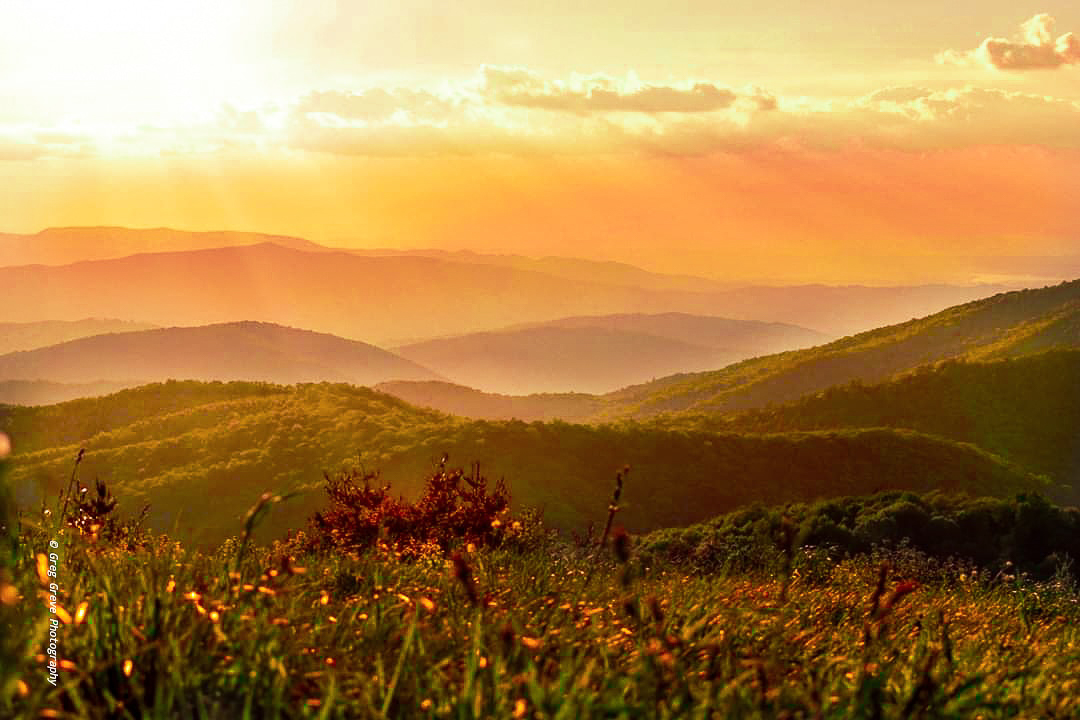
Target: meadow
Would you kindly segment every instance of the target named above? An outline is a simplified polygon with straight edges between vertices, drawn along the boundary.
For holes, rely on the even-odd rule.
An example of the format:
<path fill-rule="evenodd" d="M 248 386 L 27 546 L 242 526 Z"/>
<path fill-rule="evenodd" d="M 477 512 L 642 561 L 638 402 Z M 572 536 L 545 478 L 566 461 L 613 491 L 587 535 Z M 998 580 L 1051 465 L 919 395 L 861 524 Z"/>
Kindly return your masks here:
<path fill-rule="evenodd" d="M 0 714 L 6 717 L 176 718 L 499 717 L 524 718 L 690 717 L 889 718 L 912 717 L 1076 717 L 1080 710 L 1080 592 L 1067 560 L 1050 575 L 1032 576 L 1008 564 L 991 566 L 927 555 L 904 543 L 845 554 L 795 542 L 795 527 L 782 523 L 772 547 L 745 546 L 739 562 L 702 567 L 662 552 L 664 536 L 630 537 L 617 528 L 569 539 L 553 535 L 534 515 L 511 516 L 502 504 L 480 502 L 499 494 L 456 476 L 473 501 L 433 493 L 385 512 L 376 535 L 333 534 L 333 548 L 300 534 L 268 546 L 253 545 L 250 534 L 273 506 L 290 499 L 264 495 L 232 538 L 212 553 L 195 551 L 112 518 L 111 494 L 90 489 L 72 502 L 80 509 L 6 519 L 0 598 Z M 395 524 L 394 518 L 422 518 L 436 495 L 461 512 L 461 535 L 416 544 L 418 525 Z M 354 495 L 339 492 L 322 518 L 340 524 L 346 498 L 364 496 L 372 507 L 390 507 L 353 474 Z M 48 632 L 52 618 L 58 619 L 59 668 L 56 686 L 48 683 Z M 617 494 L 608 510 L 597 508 L 597 525 L 618 521 Z M 49 540 L 57 540 L 56 579 L 49 578 Z M 49 611 L 48 582 L 59 584 L 54 614 Z M 61 528 L 56 519 L 62 512 L 74 523 Z M 631 473 L 622 500 L 635 491 Z"/>

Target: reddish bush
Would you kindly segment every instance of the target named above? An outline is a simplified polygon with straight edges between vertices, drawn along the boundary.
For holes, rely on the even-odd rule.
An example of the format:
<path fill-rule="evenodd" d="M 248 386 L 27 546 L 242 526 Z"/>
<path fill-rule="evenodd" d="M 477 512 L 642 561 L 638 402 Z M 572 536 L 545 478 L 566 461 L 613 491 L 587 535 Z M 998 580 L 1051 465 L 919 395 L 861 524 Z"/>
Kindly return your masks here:
<path fill-rule="evenodd" d="M 463 469 L 447 470 L 444 461 L 427 480 L 423 495 L 414 503 L 390 496 L 390 485 L 378 485 L 379 475 L 355 470 L 344 472 L 334 477 L 325 476 L 329 507 L 310 518 L 304 549 L 322 551 L 336 549 L 362 551 L 380 544 L 404 557 L 412 558 L 435 552 L 445 554 L 454 548 L 471 544 L 477 547 L 492 547 L 501 544 L 507 531 L 505 517 L 509 510 L 510 494 L 502 480 L 489 490 L 487 480 L 476 471 L 467 475 Z"/>

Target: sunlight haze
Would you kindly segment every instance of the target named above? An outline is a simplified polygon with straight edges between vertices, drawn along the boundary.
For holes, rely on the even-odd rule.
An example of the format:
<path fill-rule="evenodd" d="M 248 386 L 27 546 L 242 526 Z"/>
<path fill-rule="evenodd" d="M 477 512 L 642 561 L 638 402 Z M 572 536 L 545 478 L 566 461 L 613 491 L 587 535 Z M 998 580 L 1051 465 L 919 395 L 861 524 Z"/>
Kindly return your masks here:
<path fill-rule="evenodd" d="M 692 273 L 733 282 L 972 282 L 1001 275 L 996 258 L 1075 255 L 1080 226 L 1074 207 L 1080 186 L 1080 6 L 1064 1 L 967 3 L 824 3 L 636 2 L 581 7 L 579 3 L 507 4 L 480 0 L 450 4 L 350 2 L 14 2 L 0 5 L 0 231 L 30 233 L 52 226 L 99 225 L 286 233 L 341 247 L 441 248 L 621 260 L 659 271 Z M 991 259 L 980 266 L 955 260 L 976 256 Z"/>

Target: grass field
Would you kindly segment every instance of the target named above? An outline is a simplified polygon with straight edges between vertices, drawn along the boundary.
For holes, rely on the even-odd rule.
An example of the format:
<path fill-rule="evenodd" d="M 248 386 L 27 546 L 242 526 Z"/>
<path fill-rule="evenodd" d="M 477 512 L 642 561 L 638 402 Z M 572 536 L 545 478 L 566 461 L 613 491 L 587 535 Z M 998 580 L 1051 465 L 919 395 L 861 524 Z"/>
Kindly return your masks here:
<path fill-rule="evenodd" d="M 891 718 L 910 717 L 1078 717 L 1080 711 L 1080 592 L 1067 572 L 1041 582 L 924 557 L 903 548 L 832 560 L 821 550 L 768 553 L 740 571 L 703 575 L 639 555 L 621 535 L 603 551 L 538 535 L 522 550 L 463 548 L 455 561 L 435 552 L 407 561 L 387 549 L 294 558 L 231 539 L 217 553 L 201 554 L 159 539 L 132 552 L 72 530 L 49 529 L 47 520 L 23 525 L 21 541 L 6 558 L 15 561 L 1 582 L 0 717 L 233 718 L 440 717 L 464 718 L 691 717 Z M 56 686 L 47 682 L 49 627 L 57 617 L 58 671 Z M 56 614 L 49 611 L 48 581 L 58 583 Z M 56 552 L 56 579 L 49 578 L 48 552 Z"/>

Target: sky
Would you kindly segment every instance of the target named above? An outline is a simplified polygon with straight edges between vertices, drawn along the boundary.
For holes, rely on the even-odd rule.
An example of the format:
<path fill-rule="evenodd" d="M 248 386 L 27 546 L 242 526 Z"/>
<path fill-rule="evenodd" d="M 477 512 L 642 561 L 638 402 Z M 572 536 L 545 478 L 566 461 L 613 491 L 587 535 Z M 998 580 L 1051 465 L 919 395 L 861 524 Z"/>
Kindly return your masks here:
<path fill-rule="evenodd" d="M 297 235 L 335 246 L 457 249 L 621 260 L 659 271 L 697 274 L 730 281 L 863 283 L 969 282 L 1010 277 L 1009 259 L 1080 256 L 1080 43 L 1080 5 L 1072 0 L 959 0 L 955 3 L 763 0 L 573 2 L 268 0 L 94 0 L 0 0 L 0 232 L 35 232 L 49 226 L 90 225 L 248 230 Z"/>

